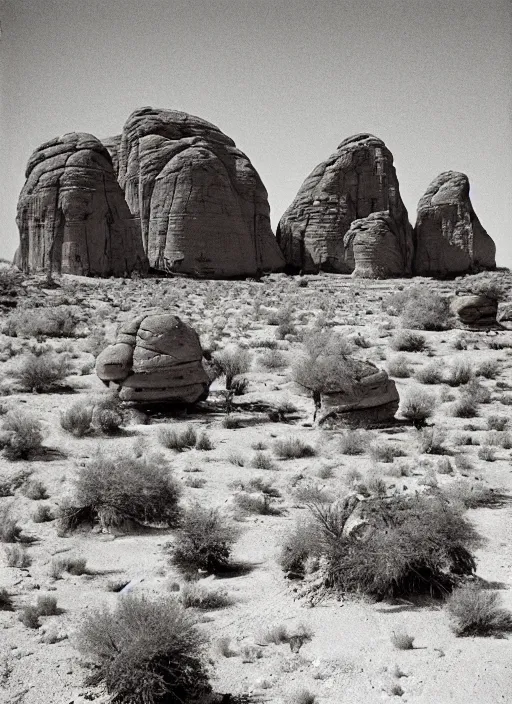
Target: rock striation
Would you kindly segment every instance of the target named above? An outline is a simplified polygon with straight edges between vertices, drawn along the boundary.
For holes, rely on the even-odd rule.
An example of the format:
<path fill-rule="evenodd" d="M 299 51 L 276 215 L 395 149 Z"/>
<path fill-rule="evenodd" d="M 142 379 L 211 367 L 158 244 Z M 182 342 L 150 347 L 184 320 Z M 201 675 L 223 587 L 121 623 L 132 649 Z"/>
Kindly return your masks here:
<path fill-rule="evenodd" d="M 211 123 L 183 112 L 145 107 L 132 113 L 125 124 L 118 145 L 116 137 L 105 141 L 118 168 L 118 178 L 132 213 L 140 222 L 143 244 L 151 267 L 158 270 L 210 278 L 253 275 L 267 271 L 278 271 L 284 269 L 284 261 L 270 226 L 270 213 L 267 193 L 259 176 L 246 155 L 238 149 L 232 140 Z"/>
<path fill-rule="evenodd" d="M 386 212 L 371 213 L 368 217 L 353 221 L 348 231 L 344 237 L 345 255 L 346 261 L 353 270 L 352 277 L 374 279 L 400 277 L 410 273 L 412 250 L 412 242 L 408 236 L 408 231 L 398 228 L 394 219 Z"/>
<path fill-rule="evenodd" d="M 500 327 L 497 322 L 498 304 L 497 300 L 483 295 L 480 294 L 476 295 L 462 295 L 454 296 L 450 302 L 450 310 L 455 316 L 458 323 L 467 328 L 476 330 L 481 329 L 490 329 Z"/>
<path fill-rule="evenodd" d="M 113 382 L 120 386 L 120 400 L 142 403 L 178 403 L 191 404 L 208 397 L 209 380 L 201 362 L 203 356 L 199 338 L 196 332 L 178 317 L 170 314 L 163 315 L 143 315 L 125 324 L 120 328 L 115 343 L 104 349 L 98 356 L 96 362 L 96 372 L 99 378 L 107 384 Z"/>
<path fill-rule="evenodd" d="M 26 171 L 26 181 L 19 198 L 17 214 L 17 222 L 20 234 L 20 246 L 14 260 L 24 273 L 49 272 L 96 276 L 126 276 L 137 270 L 143 273 L 147 265 L 137 224 L 132 217 L 116 178 L 109 153 L 99 140 L 92 135 L 84 133 L 70 133 L 43 143 L 30 157 Z"/>
<path fill-rule="evenodd" d="M 399 396 L 394 381 L 389 378 L 387 372 L 379 369 L 372 363 L 365 360 L 347 359 L 347 363 L 350 367 L 351 384 L 347 386 L 345 379 L 340 381 L 340 388 L 321 394 L 321 411 L 318 423 L 328 427 L 335 427 L 339 425 L 367 425 L 378 424 L 392 421 L 399 407 Z"/>
<path fill-rule="evenodd" d="M 369 134 L 357 134 L 343 141 L 329 158 L 317 166 L 303 183 L 292 203 L 281 218 L 277 231 L 277 238 L 290 270 L 314 273 L 320 270 L 339 273 L 351 273 L 355 266 L 350 246 L 347 250 L 344 238 L 353 222 L 367 217 L 373 213 L 385 213 L 387 234 L 378 238 L 374 233 L 383 224 L 372 221 L 366 224 L 374 234 L 368 237 L 374 241 L 367 248 L 362 260 L 382 255 L 389 263 L 383 267 L 395 269 L 396 252 L 400 251 L 401 275 L 411 274 L 412 250 L 412 230 L 406 209 L 401 199 L 392 155 L 381 139 Z M 364 248 L 359 236 L 357 250 L 362 256 Z M 377 270 L 379 263 L 373 260 L 370 269 Z"/>
<path fill-rule="evenodd" d="M 468 177 L 460 172 L 449 171 L 442 173 L 433 180 L 420 200 L 418 206 L 416 226 L 414 232 L 415 247 L 413 270 L 416 275 L 433 276 L 440 277 L 479 271 L 485 269 L 492 269 L 496 267 L 495 257 L 496 249 L 493 241 L 482 226 L 473 209 L 469 195 L 470 187 Z"/>

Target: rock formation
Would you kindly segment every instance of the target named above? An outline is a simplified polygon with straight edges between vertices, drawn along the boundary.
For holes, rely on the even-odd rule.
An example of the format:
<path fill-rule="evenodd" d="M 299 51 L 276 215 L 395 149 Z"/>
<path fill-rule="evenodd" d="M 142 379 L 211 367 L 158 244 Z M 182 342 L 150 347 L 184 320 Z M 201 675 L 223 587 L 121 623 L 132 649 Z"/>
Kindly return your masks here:
<path fill-rule="evenodd" d="M 345 235 L 354 221 L 367 217 L 372 213 L 386 213 L 393 224 L 388 235 L 380 239 L 386 241 L 377 247 L 374 242 L 366 248 L 368 257 L 371 251 L 382 255 L 386 247 L 385 259 L 395 263 L 396 258 L 395 251 L 400 250 L 402 263 L 401 275 L 410 274 L 412 257 L 412 229 L 409 223 L 407 211 L 400 197 L 398 181 L 393 163 L 393 156 L 381 140 L 369 134 L 358 134 L 343 141 L 329 158 L 317 166 L 303 183 L 295 199 L 282 217 L 277 230 L 277 238 L 289 267 L 294 271 L 314 272 L 320 270 L 339 273 L 350 273 L 354 267 L 350 252 L 346 250 L 344 242 Z M 371 268 L 376 269 L 379 263 L 374 263 Z M 365 248 L 358 246 L 358 251 Z"/>
<path fill-rule="evenodd" d="M 340 380 L 340 388 L 321 394 L 321 412 L 319 423 L 327 427 L 334 427 L 338 425 L 367 425 L 383 423 L 392 421 L 399 407 L 399 397 L 395 383 L 384 370 L 379 370 L 373 363 L 363 360 L 351 359 L 346 361 L 350 368 L 350 377 L 353 381 L 348 387 L 345 380 Z"/>
<path fill-rule="evenodd" d="M 457 322 L 463 326 L 472 329 L 489 329 L 499 327 L 497 321 L 498 304 L 497 300 L 483 295 L 459 295 L 453 297 L 450 303 L 450 310 L 456 317 Z"/>
<path fill-rule="evenodd" d="M 429 186 L 418 204 L 417 220 L 414 232 L 415 248 L 413 270 L 416 275 L 435 276 L 447 276 L 495 268 L 495 246 L 493 241 L 481 225 L 473 209 L 469 195 L 469 181 L 466 175 L 458 172 L 449 171 L 440 174 Z"/>
<path fill-rule="evenodd" d="M 15 258 L 18 265 L 25 273 L 44 272 L 66 273 L 90 276 L 127 275 L 136 270 L 143 271 L 147 265 L 137 224 L 131 215 L 122 191 L 116 180 L 110 156 L 100 141 L 90 134 L 70 133 L 42 144 L 30 157 L 26 171 L 26 181 L 18 202 L 17 222 L 20 233 L 20 246 Z"/>
<path fill-rule="evenodd" d="M 395 220 L 386 211 L 373 213 L 365 218 L 353 221 L 344 238 L 345 254 L 346 262 L 353 268 L 352 276 L 356 278 L 385 278 L 400 277 L 410 272 L 411 254 L 411 241 L 408 237 L 408 230 L 398 228 Z"/>
<path fill-rule="evenodd" d="M 96 359 L 96 372 L 99 378 L 106 383 L 114 382 L 120 385 L 120 398 L 125 401 L 132 401 L 142 403 L 194 403 L 207 397 L 209 386 L 209 380 L 202 366 L 202 351 L 198 335 L 178 317 L 170 314 L 162 315 L 143 315 L 123 325 L 118 332 L 116 342 L 103 350 Z"/>
<path fill-rule="evenodd" d="M 125 124 L 118 149 L 116 138 L 105 140 L 115 162 L 115 154 L 118 150 L 118 178 L 131 211 L 140 221 L 143 243 L 151 268 L 211 278 L 250 275 L 283 269 L 284 261 L 271 229 L 267 193 L 257 173 L 246 155 L 236 148 L 234 142 L 211 123 L 186 113 L 147 107 L 134 111 Z"/>
<path fill-rule="evenodd" d="M 105 146 L 109 153 L 111 158 L 114 171 L 117 179 L 119 171 L 119 155 L 121 140 L 121 135 L 117 135 L 112 137 L 106 138 L 101 140 L 103 145 Z"/>

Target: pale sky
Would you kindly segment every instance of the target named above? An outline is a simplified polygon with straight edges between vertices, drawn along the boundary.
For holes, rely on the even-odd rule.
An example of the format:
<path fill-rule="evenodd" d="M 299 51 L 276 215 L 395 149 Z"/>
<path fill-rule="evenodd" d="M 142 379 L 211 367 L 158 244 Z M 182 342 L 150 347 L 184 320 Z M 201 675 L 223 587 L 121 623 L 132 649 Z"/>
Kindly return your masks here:
<path fill-rule="evenodd" d="M 248 155 L 269 192 L 273 229 L 309 172 L 332 153 L 343 139 L 357 132 L 371 132 L 385 141 L 395 158 L 401 193 L 414 225 L 417 202 L 432 179 L 444 170 L 457 170 L 469 174 L 473 206 L 482 223 L 497 244 L 497 264 L 512 267 L 512 2 L 508 0 L 231 0 L 0 0 L 2 35 L 0 41 L 0 175 L 0 256 L 11 258 L 19 240 L 14 215 L 28 157 L 41 142 L 70 131 L 84 131 L 102 137 L 119 133 L 131 110 L 145 105 L 186 111 L 217 124 Z"/>

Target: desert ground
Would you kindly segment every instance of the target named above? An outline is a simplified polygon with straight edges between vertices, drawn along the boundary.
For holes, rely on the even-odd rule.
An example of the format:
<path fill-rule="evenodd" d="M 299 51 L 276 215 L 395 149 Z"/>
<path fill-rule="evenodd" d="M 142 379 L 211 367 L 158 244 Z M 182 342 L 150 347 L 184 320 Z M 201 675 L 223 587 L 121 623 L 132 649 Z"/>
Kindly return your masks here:
<path fill-rule="evenodd" d="M 482 542 L 475 548 L 476 572 L 469 581 L 497 595 L 503 608 L 512 610 L 512 493 L 510 417 L 512 402 L 512 330 L 471 331 L 449 324 L 445 330 L 416 330 L 424 339 L 419 352 L 393 349 L 404 324 L 393 306 L 393 295 L 420 286 L 424 296 L 454 294 L 463 280 L 440 282 L 429 280 L 358 281 L 346 276 L 324 274 L 296 277 L 275 274 L 258 281 L 203 281 L 175 278 L 118 280 L 62 276 L 52 288 L 41 278 L 23 278 L 17 308 L 3 309 L 0 339 L 0 423 L 14 411 L 24 411 L 41 424 L 42 446 L 27 458 L 0 457 L 2 523 L 14 520 L 19 530 L 1 546 L 0 586 L 4 604 L 0 612 L 0 699 L 11 704 L 66 704 L 110 700 L 103 685 L 87 682 L 88 669 L 77 646 L 77 633 L 87 616 L 105 605 L 112 609 L 127 594 L 181 600 L 196 582 L 169 558 L 177 529 L 148 524 L 108 530 L 97 525 L 62 531 L 59 509 L 74 492 L 76 475 L 99 450 L 113 460 L 125 451 L 151 457 L 157 452 L 182 488 L 180 505 L 216 508 L 239 532 L 230 558 L 237 568 L 225 573 L 196 575 L 199 588 L 221 596 L 211 609 L 187 606 L 207 638 L 206 655 L 214 691 L 231 694 L 234 701 L 308 704 L 367 704 L 395 699 L 416 704 L 504 703 L 512 699 L 512 647 L 507 632 L 459 637 L 444 600 L 427 594 L 378 600 L 362 594 L 341 594 L 327 590 L 315 601 L 303 590 L 305 580 L 288 578 L 279 561 L 285 542 L 297 523 L 310 517 L 312 502 L 327 504 L 353 493 L 366 497 L 421 493 L 447 495 L 479 533 Z M 174 313 L 199 333 L 203 349 L 215 353 L 224 348 L 246 349 L 245 387 L 226 404 L 225 377 L 214 378 L 207 401 L 192 409 L 121 409 L 122 424 L 110 435 L 95 429 L 79 438 L 61 427 L 61 416 L 75 404 L 112 394 L 95 375 L 95 355 L 114 339 L 119 325 L 143 313 Z M 315 420 L 312 396 L 294 382 L 292 368 L 302 353 L 306 335 L 339 334 L 358 358 L 370 360 L 394 378 L 401 400 L 424 392 L 434 397 L 434 409 L 422 431 L 397 412 L 397 423 L 361 429 L 323 428 Z M 16 372 L 28 354 L 54 354 L 67 362 L 69 373 L 48 389 L 31 393 Z M 25 310 L 44 316 L 62 306 L 77 323 L 64 337 L 35 334 L 17 324 Z M 162 429 L 181 431 L 191 428 L 209 438 L 208 449 L 164 447 Z M 55 613 L 30 619 L 26 607 L 34 606 L 42 595 L 56 597 Z M 307 449 L 301 457 L 282 458 L 278 442 L 297 438 Z M 457 417 L 453 410 L 469 388 L 475 405 L 468 417 Z M 432 383 L 420 381 L 422 368 L 437 363 Z M 77 562 L 81 569 L 55 568 L 61 558 Z M 292 648 L 291 635 L 304 635 L 299 648 Z M 456 368 L 466 372 L 457 380 Z"/>

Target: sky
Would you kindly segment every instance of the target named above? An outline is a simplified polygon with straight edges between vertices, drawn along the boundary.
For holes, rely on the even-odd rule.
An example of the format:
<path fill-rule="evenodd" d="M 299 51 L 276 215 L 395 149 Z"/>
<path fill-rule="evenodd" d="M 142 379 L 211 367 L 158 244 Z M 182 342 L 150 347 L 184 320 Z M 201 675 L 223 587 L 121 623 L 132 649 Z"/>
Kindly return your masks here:
<path fill-rule="evenodd" d="M 0 256 L 11 258 L 19 241 L 15 220 L 17 198 L 24 182 L 24 170 L 31 152 L 44 141 L 71 131 L 89 132 L 100 138 L 119 133 L 131 110 L 145 105 L 186 111 L 216 124 L 248 155 L 268 190 L 273 229 L 310 171 L 333 152 L 343 139 L 358 132 L 370 132 L 384 140 L 394 156 L 401 194 L 414 225 L 417 202 L 433 178 L 445 170 L 459 170 L 469 175 L 473 208 L 497 246 L 497 264 L 512 267 L 512 2 L 508 0 L 267 0 L 0 0 Z"/>

